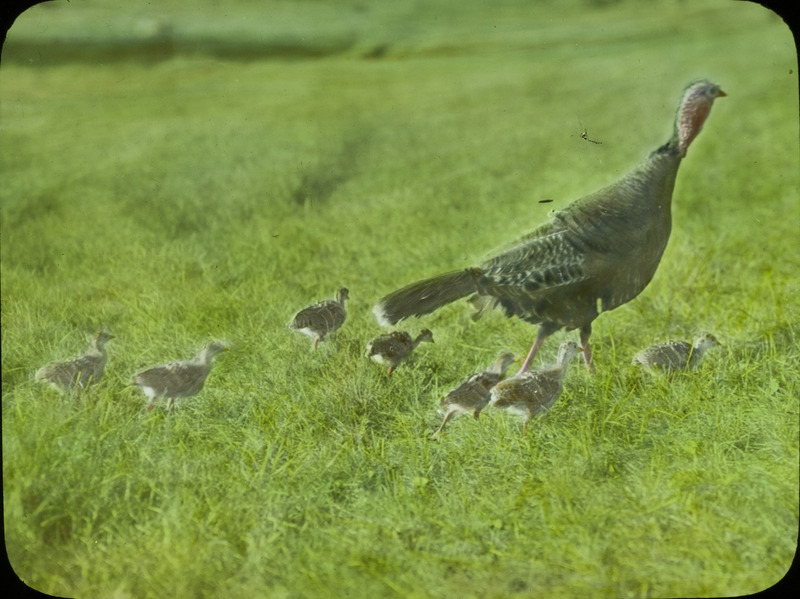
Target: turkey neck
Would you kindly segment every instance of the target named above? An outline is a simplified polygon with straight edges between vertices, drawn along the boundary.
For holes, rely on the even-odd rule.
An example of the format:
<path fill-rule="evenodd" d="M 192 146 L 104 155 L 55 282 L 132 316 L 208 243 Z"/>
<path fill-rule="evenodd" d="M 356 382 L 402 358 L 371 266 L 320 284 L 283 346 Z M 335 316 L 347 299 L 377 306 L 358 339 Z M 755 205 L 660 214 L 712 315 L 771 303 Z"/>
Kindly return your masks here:
<path fill-rule="evenodd" d="M 214 356 L 220 351 L 213 347 L 205 347 L 198 356 L 195 361 L 203 365 L 208 366 L 210 365 Z"/>
<path fill-rule="evenodd" d="M 104 343 L 99 340 L 93 340 L 89 348 L 86 353 L 86 355 L 93 356 L 98 358 L 104 363 L 107 359 L 107 353 L 104 346 Z"/>
<path fill-rule="evenodd" d="M 416 348 L 424 339 L 424 334 L 420 334 L 412 341 L 411 348 L 412 350 Z"/>
<path fill-rule="evenodd" d="M 699 362 L 703 356 L 705 352 L 709 349 L 709 346 L 702 342 L 700 343 L 695 343 L 689 350 L 690 354 L 687 366 L 688 365 L 691 368 L 695 367 Z"/>

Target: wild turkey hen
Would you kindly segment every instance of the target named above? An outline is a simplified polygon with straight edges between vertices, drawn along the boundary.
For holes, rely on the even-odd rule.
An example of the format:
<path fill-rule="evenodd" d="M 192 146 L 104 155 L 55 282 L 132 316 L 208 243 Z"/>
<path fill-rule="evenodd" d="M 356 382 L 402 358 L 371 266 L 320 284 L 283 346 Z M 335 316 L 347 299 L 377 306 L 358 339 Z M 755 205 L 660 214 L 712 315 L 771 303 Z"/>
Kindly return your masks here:
<path fill-rule="evenodd" d="M 68 360 L 48 364 L 39 369 L 34 376 L 36 381 L 48 383 L 62 393 L 66 393 L 75 388 L 81 389 L 93 383 L 97 383 L 103 375 L 107 361 L 107 353 L 104 346 L 110 340 L 114 338 L 112 334 L 102 331 L 93 334 L 89 347 L 84 354 Z"/>
<path fill-rule="evenodd" d="M 319 342 L 329 333 L 333 333 L 342 326 L 346 318 L 345 300 L 349 299 L 349 290 L 343 287 L 337 291 L 335 299 L 326 299 L 303 309 L 296 314 L 289 326 L 292 329 L 300 331 L 313 339 L 313 349 L 317 348 Z"/>
<path fill-rule="evenodd" d="M 549 409 L 555 402 L 561 393 L 563 381 L 568 365 L 579 349 L 576 343 L 572 341 L 566 341 L 560 346 L 556 362 L 553 366 L 545 367 L 532 371 L 528 370 L 503 381 L 498 382 L 491 391 L 490 405 L 496 408 L 505 409 L 518 415 L 524 419 L 523 435 L 527 435 L 527 429 L 528 423 L 532 417 Z"/>
<path fill-rule="evenodd" d="M 441 402 L 441 411 L 445 414 L 439 429 L 430 437 L 433 439 L 437 438 L 444 428 L 447 422 L 455 415 L 459 413 L 473 413 L 475 419 L 479 418 L 480 413 L 490 400 L 490 391 L 503 377 L 507 369 L 516 359 L 512 352 L 502 351 L 489 369 L 473 374 L 456 388 L 447 393 Z"/>
<path fill-rule="evenodd" d="M 156 399 L 167 398 L 166 408 L 169 413 L 173 410 L 177 399 L 195 395 L 201 391 L 212 366 L 212 358 L 221 352 L 229 350 L 227 345 L 220 341 L 212 341 L 206 345 L 194 359 L 176 362 L 151 368 L 133 376 L 133 383 L 141 388 L 148 398 L 147 411 L 152 411 Z"/>
<path fill-rule="evenodd" d="M 481 308 L 501 306 L 508 316 L 515 316 L 539 326 L 538 334 L 519 372 L 525 372 L 546 338 L 559 329 L 579 329 L 585 362 L 593 370 L 589 339 L 594 319 L 601 313 L 621 306 L 641 293 L 653 277 L 667 244 L 671 228 L 671 199 L 678 168 L 689 146 L 701 129 L 716 98 L 727 95 L 717 86 L 705 79 L 688 85 L 678 105 L 672 137 L 632 171 L 613 184 L 574 202 L 509 248 L 475 268 L 451 272 L 418 282 L 388 294 L 373 309 L 381 325 L 390 325 L 408 317 L 424 315 L 458 299 L 471 295 L 473 303 Z"/>
<path fill-rule="evenodd" d="M 693 344 L 683 341 L 672 341 L 652 346 L 641 351 L 633 358 L 632 362 L 642 366 L 650 371 L 669 372 L 685 369 L 689 370 L 697 367 L 703 356 L 708 349 L 722 344 L 712 334 L 708 333 L 696 337 Z"/>

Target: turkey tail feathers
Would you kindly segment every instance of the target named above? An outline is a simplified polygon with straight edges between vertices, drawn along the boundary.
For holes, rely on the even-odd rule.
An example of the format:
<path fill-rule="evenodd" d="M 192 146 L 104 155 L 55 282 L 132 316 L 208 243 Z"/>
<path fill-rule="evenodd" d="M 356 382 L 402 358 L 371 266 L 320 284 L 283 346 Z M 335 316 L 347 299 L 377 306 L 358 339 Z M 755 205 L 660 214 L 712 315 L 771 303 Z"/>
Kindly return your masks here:
<path fill-rule="evenodd" d="M 432 312 L 445 305 L 476 292 L 475 278 L 481 274 L 479 269 L 464 270 L 446 273 L 432 278 L 417 282 L 397 290 L 383 297 L 374 308 L 373 312 L 381 326 L 389 326 L 411 316 L 421 316 Z"/>

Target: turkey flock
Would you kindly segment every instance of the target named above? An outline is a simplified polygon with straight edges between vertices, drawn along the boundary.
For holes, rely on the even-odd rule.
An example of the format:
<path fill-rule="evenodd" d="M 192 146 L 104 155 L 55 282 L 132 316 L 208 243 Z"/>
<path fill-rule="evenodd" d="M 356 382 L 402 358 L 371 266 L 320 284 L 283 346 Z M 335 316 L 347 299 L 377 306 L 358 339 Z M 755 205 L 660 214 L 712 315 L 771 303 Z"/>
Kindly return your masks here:
<path fill-rule="evenodd" d="M 581 354 L 588 370 L 594 372 L 590 339 L 593 322 L 601 313 L 618 307 L 637 297 L 654 277 L 671 232 L 671 203 L 678 167 L 707 118 L 715 100 L 726 95 L 717 85 L 703 79 L 687 86 L 679 102 L 671 138 L 615 183 L 571 203 L 533 231 L 475 267 L 446 273 L 393 290 L 377 302 L 373 311 L 380 325 L 392 326 L 409 317 L 421 317 L 464 297 L 477 309 L 475 317 L 492 307 L 538 326 L 537 336 L 514 376 L 504 376 L 516 359 L 512 351 L 500 350 L 494 364 L 469 376 L 441 399 L 440 408 L 444 420 L 431 438 L 438 438 L 448 421 L 458 414 L 471 413 L 477 419 L 486 406 L 507 410 L 523 418 L 523 435 L 531 419 L 549 409 L 560 395 L 571 358 Z M 132 381 L 144 393 L 148 412 L 162 399 L 168 412 L 174 411 L 176 403 L 201 391 L 210 372 L 214 357 L 229 348 L 223 341 L 209 342 L 195 358 L 152 367 L 133 376 Z M 94 335 L 85 354 L 40 368 L 35 380 L 50 384 L 62 393 L 78 393 L 102 378 L 107 362 L 105 344 L 115 337 L 102 330 Z M 708 349 L 721 343 L 712 335 L 705 334 L 690 342 L 672 341 L 641 350 L 631 362 L 649 371 L 674 376 L 676 371 L 695 369 Z M 311 337 L 314 347 L 341 328 L 346 320 L 349 289 L 341 287 L 334 296 L 298 311 L 288 327 Z M 424 328 L 416 336 L 397 330 L 379 336 L 366 344 L 365 356 L 387 367 L 388 377 L 425 342 L 434 343 L 433 332 Z M 560 345 L 555 362 L 534 370 L 530 367 L 546 338 L 561 329 L 579 331 L 580 344 L 570 340 Z"/>

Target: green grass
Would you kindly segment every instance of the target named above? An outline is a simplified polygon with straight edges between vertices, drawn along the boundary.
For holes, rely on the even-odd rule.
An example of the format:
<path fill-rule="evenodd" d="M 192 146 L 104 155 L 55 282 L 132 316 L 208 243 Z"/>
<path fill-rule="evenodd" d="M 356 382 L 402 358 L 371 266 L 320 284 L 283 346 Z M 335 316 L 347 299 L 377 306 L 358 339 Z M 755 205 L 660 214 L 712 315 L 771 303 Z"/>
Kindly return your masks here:
<path fill-rule="evenodd" d="M 751 593 L 779 581 L 796 551 L 798 523 L 798 173 L 797 66 L 789 31 L 759 6 L 727 2 L 550 4 L 402 3 L 334 9 L 331 3 L 239 3 L 217 12 L 206 2 L 184 17 L 179 4 L 163 8 L 170 40 L 145 38 L 146 52 L 128 39 L 141 15 L 65 3 L 24 15 L 9 34 L 0 81 L 3 474 L 6 549 L 18 576 L 44 593 L 82 597 L 312 597 L 715 596 Z M 455 420 L 435 443 L 438 397 L 505 347 L 523 353 L 535 335 L 533 327 L 493 312 L 474 324 L 465 305 L 453 305 L 405 327 L 414 332 L 427 325 L 436 336 L 390 379 L 362 353 L 379 329 L 369 309 L 383 293 L 422 277 L 470 265 L 547 218 L 549 211 L 614 180 L 669 137 L 676 102 L 685 83 L 708 76 L 727 90 L 682 165 L 675 193 L 673 236 L 655 280 L 637 300 L 595 321 L 597 376 L 573 366 L 560 402 L 522 438 L 519 420 L 492 410 Z M 140 367 L 190 356 L 210 337 L 226 338 L 234 349 L 219 358 L 204 391 L 171 414 L 143 411 L 144 399 L 128 380 Z M 38 366 L 82 350 L 85 334 L 103 326 L 115 334 L 106 378 L 77 402 L 61 397 L 31 379 Z M 627 364 L 644 345 L 710 330 L 726 345 L 710 353 L 699 371 L 668 381 L 643 376 Z M 309 340 L 285 328 L 295 311 L 344 285 L 351 289 L 350 317 L 339 334 L 312 353 Z M 553 335 L 542 352 L 547 361 L 571 332 Z M 583 126 L 602 146 L 579 139 Z"/>

